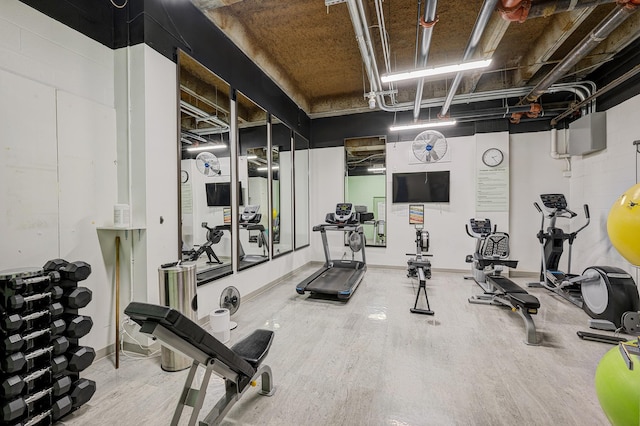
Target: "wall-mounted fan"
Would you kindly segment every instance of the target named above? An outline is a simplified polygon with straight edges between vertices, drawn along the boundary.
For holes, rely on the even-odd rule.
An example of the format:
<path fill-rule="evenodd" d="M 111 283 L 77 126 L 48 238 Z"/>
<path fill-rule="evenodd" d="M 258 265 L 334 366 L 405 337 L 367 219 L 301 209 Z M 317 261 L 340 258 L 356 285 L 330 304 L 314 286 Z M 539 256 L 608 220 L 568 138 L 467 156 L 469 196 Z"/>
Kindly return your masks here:
<path fill-rule="evenodd" d="M 415 157 L 423 163 L 436 162 L 443 158 L 447 151 L 448 144 L 444 135 L 438 131 L 432 130 L 426 130 L 417 135 L 412 144 L 412 150 Z"/>
<path fill-rule="evenodd" d="M 225 288 L 222 292 L 220 299 L 220 307 L 224 308 L 229 310 L 230 315 L 233 315 L 239 308 L 241 299 L 240 294 L 237 288 L 233 286 L 230 286 Z M 237 323 L 233 321 L 230 321 L 230 329 L 232 330 L 237 327 Z"/>
<path fill-rule="evenodd" d="M 221 174 L 220 163 L 217 157 L 213 154 L 209 152 L 201 152 L 195 159 L 197 168 L 203 175 L 208 176 L 219 175 Z"/>

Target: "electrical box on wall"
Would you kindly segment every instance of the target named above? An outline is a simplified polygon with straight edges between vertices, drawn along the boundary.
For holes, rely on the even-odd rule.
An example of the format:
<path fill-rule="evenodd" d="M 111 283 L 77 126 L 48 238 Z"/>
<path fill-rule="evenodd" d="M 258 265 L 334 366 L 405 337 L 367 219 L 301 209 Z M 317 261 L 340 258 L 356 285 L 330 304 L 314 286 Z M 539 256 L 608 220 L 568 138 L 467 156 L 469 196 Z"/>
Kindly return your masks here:
<path fill-rule="evenodd" d="M 606 112 L 597 112 L 586 115 L 571 123 L 569 127 L 569 154 L 573 156 L 584 155 L 602 150 L 606 148 Z"/>

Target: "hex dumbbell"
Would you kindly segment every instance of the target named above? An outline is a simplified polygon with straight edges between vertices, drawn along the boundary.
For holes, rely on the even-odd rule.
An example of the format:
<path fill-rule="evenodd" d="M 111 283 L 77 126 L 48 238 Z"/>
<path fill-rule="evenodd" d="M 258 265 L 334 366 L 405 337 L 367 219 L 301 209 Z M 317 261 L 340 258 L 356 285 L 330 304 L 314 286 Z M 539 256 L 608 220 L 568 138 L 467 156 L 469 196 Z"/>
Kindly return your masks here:
<path fill-rule="evenodd" d="M 25 386 L 36 380 L 45 376 L 54 374 L 54 370 L 59 370 L 62 366 L 62 370 L 66 369 L 66 361 L 63 366 L 55 363 L 56 367 L 49 366 L 35 371 L 25 375 L 16 375 L 5 378 L 0 385 L 0 394 L 3 399 L 10 399 L 23 393 Z M 61 384 L 67 382 L 60 382 L 61 377 L 67 377 L 69 386 L 71 385 L 71 380 L 70 376 L 61 376 L 55 379 L 55 383 L 58 383 L 58 387 L 62 387 Z"/>
<path fill-rule="evenodd" d="M 67 264 L 58 268 L 58 272 L 60 273 L 63 280 L 68 280 L 73 282 L 77 282 L 85 280 L 91 273 L 91 266 L 87 263 L 83 261 L 76 261 Z"/>
<path fill-rule="evenodd" d="M 93 348 L 85 346 L 78 346 L 68 351 L 65 355 L 67 357 L 68 363 L 67 369 L 72 372 L 77 373 L 81 372 L 91 365 L 95 358 L 95 351 Z"/>
<path fill-rule="evenodd" d="M 85 336 L 91 331 L 93 324 L 91 317 L 83 315 L 72 315 L 64 317 L 67 322 L 67 326 L 66 328 L 65 335 L 70 338 L 80 338 Z"/>
<path fill-rule="evenodd" d="M 27 353 L 19 352 L 14 353 L 7 356 L 0 361 L 0 367 L 4 373 L 11 374 L 17 373 L 23 370 L 27 364 L 29 362 L 43 356 L 52 354 L 55 355 L 59 355 L 65 353 L 69 347 L 69 340 L 65 337 L 56 337 L 50 345 Z M 65 357 L 65 365 L 67 361 Z M 67 368 L 66 364 L 63 368 Z"/>
<path fill-rule="evenodd" d="M 49 283 L 54 283 L 59 282 L 61 277 L 59 271 L 51 271 L 44 275 L 28 278 L 14 278 L 10 280 L 7 285 L 11 289 L 19 293 L 24 292 L 28 288 L 32 288 L 40 284 L 49 285 Z"/>
<path fill-rule="evenodd" d="M 89 288 L 79 286 L 68 290 L 64 290 L 62 297 L 62 303 L 67 307 L 73 309 L 78 309 L 86 307 L 90 303 L 92 299 L 92 292 Z"/>
<path fill-rule="evenodd" d="M 58 286 L 54 286 L 48 291 L 32 294 L 28 296 L 24 296 L 20 294 L 16 294 L 11 296 L 7 298 L 7 308 L 13 311 L 19 310 L 23 308 L 25 304 L 38 301 L 43 299 L 48 298 L 55 300 L 60 299 L 63 295 L 63 290 Z"/>
<path fill-rule="evenodd" d="M 9 354 L 23 350 L 26 343 L 42 336 L 48 335 L 53 337 L 63 333 L 66 328 L 66 324 L 64 320 L 60 319 L 56 319 L 46 328 L 33 331 L 27 334 L 13 334 L 8 336 L 0 342 L 0 349 L 5 353 Z"/>
<path fill-rule="evenodd" d="M 72 382 L 69 376 L 63 376 L 55 381 L 51 387 L 46 388 L 27 396 L 22 396 L 6 402 L 2 406 L 2 420 L 5 422 L 13 421 L 23 416 L 27 409 L 28 405 L 42 399 L 42 398 L 51 396 L 55 398 L 68 393 L 72 387 Z M 69 395 L 71 402 L 71 407 L 73 407 L 73 398 Z"/>
<path fill-rule="evenodd" d="M 64 313 L 64 307 L 58 301 L 50 305 L 45 309 L 25 315 L 24 316 L 16 313 L 5 316 L 1 321 L 2 328 L 7 332 L 13 332 L 19 330 L 25 322 L 36 320 L 48 315 L 52 319 L 56 319 Z"/>

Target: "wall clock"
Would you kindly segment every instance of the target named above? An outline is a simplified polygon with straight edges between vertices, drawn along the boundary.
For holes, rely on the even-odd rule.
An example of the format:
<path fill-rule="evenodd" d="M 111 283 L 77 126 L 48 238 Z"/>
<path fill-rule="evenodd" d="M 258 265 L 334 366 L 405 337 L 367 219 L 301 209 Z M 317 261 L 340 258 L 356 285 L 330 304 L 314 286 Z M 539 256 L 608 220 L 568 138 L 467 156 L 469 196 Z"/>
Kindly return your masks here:
<path fill-rule="evenodd" d="M 500 149 L 496 148 L 488 148 L 482 155 L 482 161 L 486 166 L 491 167 L 496 167 L 500 165 L 504 160 L 504 154 Z"/>
<path fill-rule="evenodd" d="M 181 183 L 185 183 L 188 182 L 189 176 L 188 172 L 185 170 L 181 170 Z"/>

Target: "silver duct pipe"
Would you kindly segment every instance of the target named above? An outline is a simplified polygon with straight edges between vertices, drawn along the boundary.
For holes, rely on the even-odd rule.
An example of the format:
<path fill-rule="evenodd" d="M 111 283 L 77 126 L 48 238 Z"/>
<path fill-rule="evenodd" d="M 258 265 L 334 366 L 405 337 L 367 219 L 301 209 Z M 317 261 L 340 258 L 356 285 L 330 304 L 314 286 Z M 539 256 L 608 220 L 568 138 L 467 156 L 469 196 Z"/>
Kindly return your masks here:
<path fill-rule="evenodd" d="M 419 59 L 416 65 L 416 68 L 424 68 L 427 64 L 433 29 L 433 25 L 422 28 L 422 33 Z M 414 121 L 418 120 L 419 115 L 421 108 L 421 103 L 423 94 L 424 78 L 420 78 L 417 83 L 416 90 L 416 94 L 414 103 L 413 114 Z M 424 18 L 424 22 L 429 23 L 435 23 L 436 15 L 437 0 L 427 0 L 425 7 Z"/>
<path fill-rule="evenodd" d="M 561 78 L 575 65 L 600 43 L 608 37 L 611 33 L 616 28 L 638 9 L 634 4 L 629 3 L 619 5 L 596 27 L 560 62 L 535 86 L 527 96 L 520 100 L 520 104 L 527 102 L 534 102 L 555 82 Z"/>
<path fill-rule="evenodd" d="M 496 7 L 498 0 L 485 0 L 484 2 L 473 29 L 463 57 L 462 62 L 467 61 L 471 59 L 477 47 L 490 18 Z M 455 76 L 439 115 L 444 117 L 447 113 L 454 96 L 462 79 L 462 73 L 458 72 Z"/>

